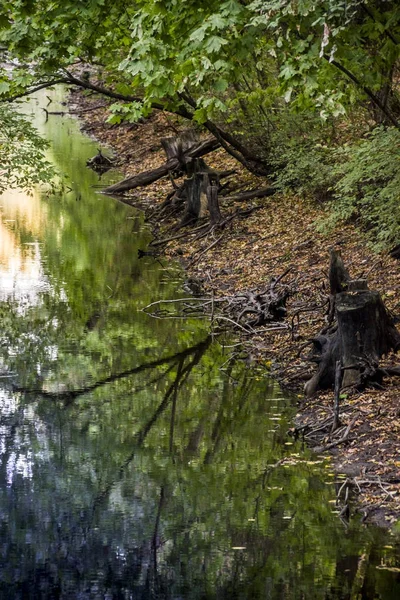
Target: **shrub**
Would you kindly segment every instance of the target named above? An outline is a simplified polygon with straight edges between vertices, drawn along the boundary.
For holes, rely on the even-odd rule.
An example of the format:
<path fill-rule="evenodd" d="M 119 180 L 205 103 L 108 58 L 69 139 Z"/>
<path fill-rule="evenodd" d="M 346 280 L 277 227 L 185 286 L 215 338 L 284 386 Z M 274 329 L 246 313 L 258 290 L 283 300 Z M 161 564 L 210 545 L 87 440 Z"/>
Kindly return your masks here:
<path fill-rule="evenodd" d="M 329 216 L 322 220 L 318 227 L 323 231 L 328 231 L 340 221 L 354 220 L 368 236 L 372 247 L 376 250 L 388 249 L 400 241 L 400 131 L 394 127 L 379 126 L 359 141 L 331 148 L 311 140 L 301 143 L 293 143 L 285 148 L 276 164 L 276 186 L 283 191 L 294 190 L 322 201 L 328 199 Z"/>
<path fill-rule="evenodd" d="M 400 131 L 393 127 L 386 128 L 381 126 L 375 129 L 363 140 L 357 144 L 342 147 L 336 151 L 336 165 L 334 171 L 336 182 L 334 188 L 335 200 L 331 203 L 332 217 L 337 220 L 355 218 L 362 229 L 366 231 L 374 248 L 380 250 L 389 248 L 400 240 Z"/>

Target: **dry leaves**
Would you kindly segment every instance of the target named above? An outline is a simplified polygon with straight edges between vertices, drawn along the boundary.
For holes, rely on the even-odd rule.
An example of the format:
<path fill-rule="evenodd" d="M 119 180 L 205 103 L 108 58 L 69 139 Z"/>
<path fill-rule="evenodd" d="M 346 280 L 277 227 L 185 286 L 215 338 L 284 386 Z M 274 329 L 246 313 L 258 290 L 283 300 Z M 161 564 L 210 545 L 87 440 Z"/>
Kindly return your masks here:
<path fill-rule="evenodd" d="M 370 288 L 380 291 L 388 308 L 397 314 L 400 306 L 400 285 L 399 262 L 387 256 L 378 256 L 369 251 L 360 233 L 351 225 L 342 226 L 327 237 L 315 231 L 315 223 L 323 214 L 323 208 L 296 196 L 274 197 L 242 203 L 230 203 L 220 197 L 221 212 L 224 216 L 238 208 L 259 207 L 247 219 L 232 219 L 221 242 L 202 254 L 221 233 L 215 232 L 197 241 L 174 240 L 168 247 L 167 253 L 174 257 L 179 256 L 189 268 L 190 277 L 200 280 L 205 289 L 218 295 L 233 294 L 240 290 L 260 289 L 289 268 L 298 292 L 287 303 L 289 327 L 285 330 L 267 331 L 268 327 L 259 328 L 248 343 L 254 360 L 269 365 L 282 384 L 298 391 L 314 368 L 306 359 L 307 341 L 324 326 L 327 307 L 327 273 L 329 262 L 329 248 L 339 246 L 352 277 L 367 277 Z M 347 443 L 333 449 L 338 470 L 367 483 L 360 484 L 359 502 L 368 512 L 369 518 L 384 514 L 389 524 L 400 515 L 400 453 L 398 447 L 400 424 L 400 378 L 385 381 L 385 390 L 355 393 L 342 400 L 341 417 L 346 425 L 359 411 Z M 120 168 L 128 175 L 156 167 L 165 162 L 159 139 L 172 135 L 182 126 L 178 119 L 157 113 L 143 124 L 112 127 L 105 124 L 104 108 L 82 113 L 86 131 L 115 150 Z M 265 179 L 252 176 L 220 149 L 207 157 L 208 164 L 218 170 L 236 169 L 237 173 L 230 178 L 231 190 L 266 186 Z M 303 405 L 298 413 L 301 423 L 318 418 L 322 420 L 332 413 L 333 393 L 325 393 Z M 164 179 L 140 190 L 134 197 L 149 206 L 162 201 L 172 188 L 170 180 Z M 78 105 L 86 109 L 97 101 L 80 95 Z M 398 358 L 392 355 L 387 361 L 393 364 Z M 192 257 L 200 255 L 200 259 L 192 262 Z"/>

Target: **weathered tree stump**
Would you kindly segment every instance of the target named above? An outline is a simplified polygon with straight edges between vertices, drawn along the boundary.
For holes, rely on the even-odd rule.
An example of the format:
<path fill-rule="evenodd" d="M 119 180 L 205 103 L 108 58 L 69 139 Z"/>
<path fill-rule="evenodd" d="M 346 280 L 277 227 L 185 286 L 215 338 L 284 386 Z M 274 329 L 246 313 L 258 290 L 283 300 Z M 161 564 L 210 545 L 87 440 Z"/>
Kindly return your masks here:
<path fill-rule="evenodd" d="M 209 169 L 205 170 L 198 170 L 205 167 L 200 163 L 196 162 L 191 166 L 194 171 L 191 177 L 186 180 L 185 185 L 186 207 L 180 226 L 184 226 L 195 223 L 200 218 L 204 218 L 209 211 L 211 226 L 219 223 L 222 219 L 219 206 L 218 197 L 218 175 Z"/>
<path fill-rule="evenodd" d="M 210 215 L 210 220 L 212 226 L 218 223 L 222 220 L 222 216 L 220 210 L 218 199 L 219 181 L 218 175 L 214 176 L 209 172 L 206 176 L 207 181 L 206 192 L 207 202 L 208 208 Z"/>
<path fill-rule="evenodd" d="M 336 324 L 313 339 L 314 353 L 311 359 L 318 364 L 318 370 L 305 386 L 305 394 L 310 397 L 318 390 L 333 387 L 335 380 L 335 368 L 337 361 L 341 361 L 343 376 L 341 388 L 352 386 L 361 387 L 371 382 L 380 382 L 383 370 L 379 369 L 379 359 L 392 350 L 397 351 L 400 347 L 400 334 L 396 328 L 392 317 L 386 308 L 378 292 L 369 290 L 365 280 L 350 280 L 342 262 L 334 251 L 331 255 L 331 291 L 335 290 L 334 299 Z M 340 273 L 335 272 L 335 265 L 339 265 Z"/>
<path fill-rule="evenodd" d="M 166 209 L 166 204 L 171 205 L 175 202 L 185 201 L 186 205 L 180 227 L 194 223 L 209 212 L 211 224 L 215 225 L 222 220 L 218 202 L 219 175 L 205 163 L 201 156 L 217 147 L 216 140 L 207 140 L 200 142 L 196 133 L 191 129 L 177 136 L 162 139 L 161 143 L 166 155 L 166 163 L 156 169 L 148 171 L 127 179 L 104 190 L 105 193 L 118 194 L 138 186 L 147 185 L 164 176 L 169 175 L 175 187 L 175 192 L 168 197 L 167 202 L 162 205 L 162 210 Z M 188 179 L 178 188 L 174 182 L 174 177 L 186 175 Z"/>

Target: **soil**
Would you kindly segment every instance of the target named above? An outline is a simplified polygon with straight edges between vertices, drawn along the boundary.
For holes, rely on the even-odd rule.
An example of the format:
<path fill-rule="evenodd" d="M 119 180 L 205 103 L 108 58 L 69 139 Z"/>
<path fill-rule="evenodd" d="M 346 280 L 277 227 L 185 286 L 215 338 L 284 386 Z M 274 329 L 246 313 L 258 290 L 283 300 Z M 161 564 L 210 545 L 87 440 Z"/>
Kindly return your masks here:
<path fill-rule="evenodd" d="M 266 325 L 250 333 L 241 332 L 240 336 L 251 360 L 266 367 L 284 388 L 288 388 L 296 393 L 299 405 L 296 426 L 290 434 L 303 436 L 318 445 L 317 451 L 329 452 L 334 458 L 336 471 L 346 475 L 348 485 L 357 492 L 357 503 L 350 511 L 362 512 L 364 521 L 391 527 L 400 519 L 400 453 L 398 443 L 400 431 L 400 378 L 385 378 L 383 389 L 368 389 L 362 392 L 349 391 L 341 396 L 340 420 L 343 426 L 331 437 L 329 427 L 319 431 L 318 443 L 312 432 L 333 414 L 333 389 L 309 400 L 304 399 L 303 383 L 312 376 L 315 366 L 308 360 L 309 342 L 327 323 L 329 248 L 340 248 L 345 264 L 353 278 L 367 278 L 370 289 L 379 291 L 388 309 L 396 316 L 400 316 L 400 284 L 399 261 L 387 255 L 373 253 L 368 247 L 362 234 L 354 225 L 344 224 L 328 234 L 320 233 L 316 226 L 326 214 L 326 205 L 299 196 L 277 194 L 271 197 L 243 202 L 230 201 L 228 196 L 220 196 L 220 206 L 223 217 L 233 216 L 225 227 L 199 239 L 190 234 L 167 244 L 164 251 L 167 256 L 177 257 L 184 263 L 189 278 L 200 284 L 204 293 L 218 297 L 232 296 L 243 291 L 260 291 L 268 287 L 272 277 L 279 277 L 289 269 L 284 281 L 296 292 L 287 301 L 287 318 L 279 329 Z M 80 116 L 83 130 L 113 150 L 118 168 L 127 176 L 157 167 L 166 161 L 160 142 L 161 138 L 177 135 L 186 125 L 179 119 L 159 112 L 140 124 L 111 125 L 106 123 L 106 101 L 72 90 L 70 103 Z M 229 196 L 248 189 L 268 186 L 268 180 L 250 174 L 221 148 L 204 158 L 216 170 L 236 170 L 227 180 Z M 173 189 L 171 179 L 165 178 L 153 184 L 125 195 L 123 201 L 151 213 Z M 156 238 L 174 237 L 176 222 L 166 220 L 153 223 Z M 398 364 L 398 358 L 394 355 L 385 357 L 386 364 Z M 236 213 L 253 208 L 246 217 Z"/>

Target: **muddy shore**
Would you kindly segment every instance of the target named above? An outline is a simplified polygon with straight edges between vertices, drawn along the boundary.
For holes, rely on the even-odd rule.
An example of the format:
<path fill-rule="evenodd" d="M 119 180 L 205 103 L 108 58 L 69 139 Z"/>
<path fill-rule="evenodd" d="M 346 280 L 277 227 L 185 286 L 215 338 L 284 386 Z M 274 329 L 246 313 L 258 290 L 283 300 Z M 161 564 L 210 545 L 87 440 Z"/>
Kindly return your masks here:
<path fill-rule="evenodd" d="M 286 273 L 285 280 L 295 291 L 288 300 L 286 326 L 276 329 L 266 326 L 257 328 L 252 334 L 240 334 L 243 346 L 252 361 L 264 365 L 279 382 L 297 395 L 299 407 L 296 426 L 291 434 L 307 437 L 310 431 L 327 421 L 333 411 L 333 391 L 319 394 L 310 400 L 304 398 L 303 390 L 304 382 L 311 377 L 315 367 L 307 359 L 307 341 L 320 331 L 326 321 L 327 280 L 330 248 L 339 248 L 347 267 L 354 278 L 367 278 L 370 289 L 379 291 L 388 309 L 395 315 L 400 316 L 400 283 L 399 262 L 386 255 L 378 255 L 369 250 L 360 232 L 353 225 L 344 225 L 327 235 L 317 232 L 316 225 L 325 215 L 325 206 L 296 196 L 275 195 L 269 198 L 239 202 L 229 199 L 240 191 L 267 186 L 266 180 L 249 174 L 221 148 L 207 156 L 207 163 L 217 170 L 236 170 L 228 179 L 229 195 L 219 198 L 222 216 L 237 214 L 223 230 L 198 239 L 193 236 L 173 240 L 165 246 L 164 254 L 182 260 L 189 277 L 200 284 L 204 293 L 216 298 L 235 295 L 239 292 L 260 291 L 274 278 Z M 361 512 L 366 523 L 375 522 L 387 527 L 394 527 L 400 517 L 400 454 L 398 441 L 400 432 L 400 378 L 386 378 L 382 389 L 371 389 L 343 394 L 340 415 L 342 428 L 333 441 L 323 429 L 319 447 L 330 444 L 329 453 L 333 455 L 336 471 L 347 475 L 349 488 L 357 493 L 357 502 L 350 510 L 352 514 Z M 70 103 L 80 116 L 83 130 L 113 150 L 118 168 L 127 176 L 160 166 L 165 160 L 160 138 L 176 135 L 184 125 L 178 119 L 159 113 L 142 123 L 113 126 L 106 123 L 106 100 L 71 92 Z M 122 200 L 149 213 L 172 191 L 172 183 L 167 177 L 127 195 Z M 170 220 L 156 221 L 151 222 L 157 238 L 172 237 L 175 223 Z M 397 356 L 390 356 L 386 359 L 391 365 L 399 362 Z"/>

